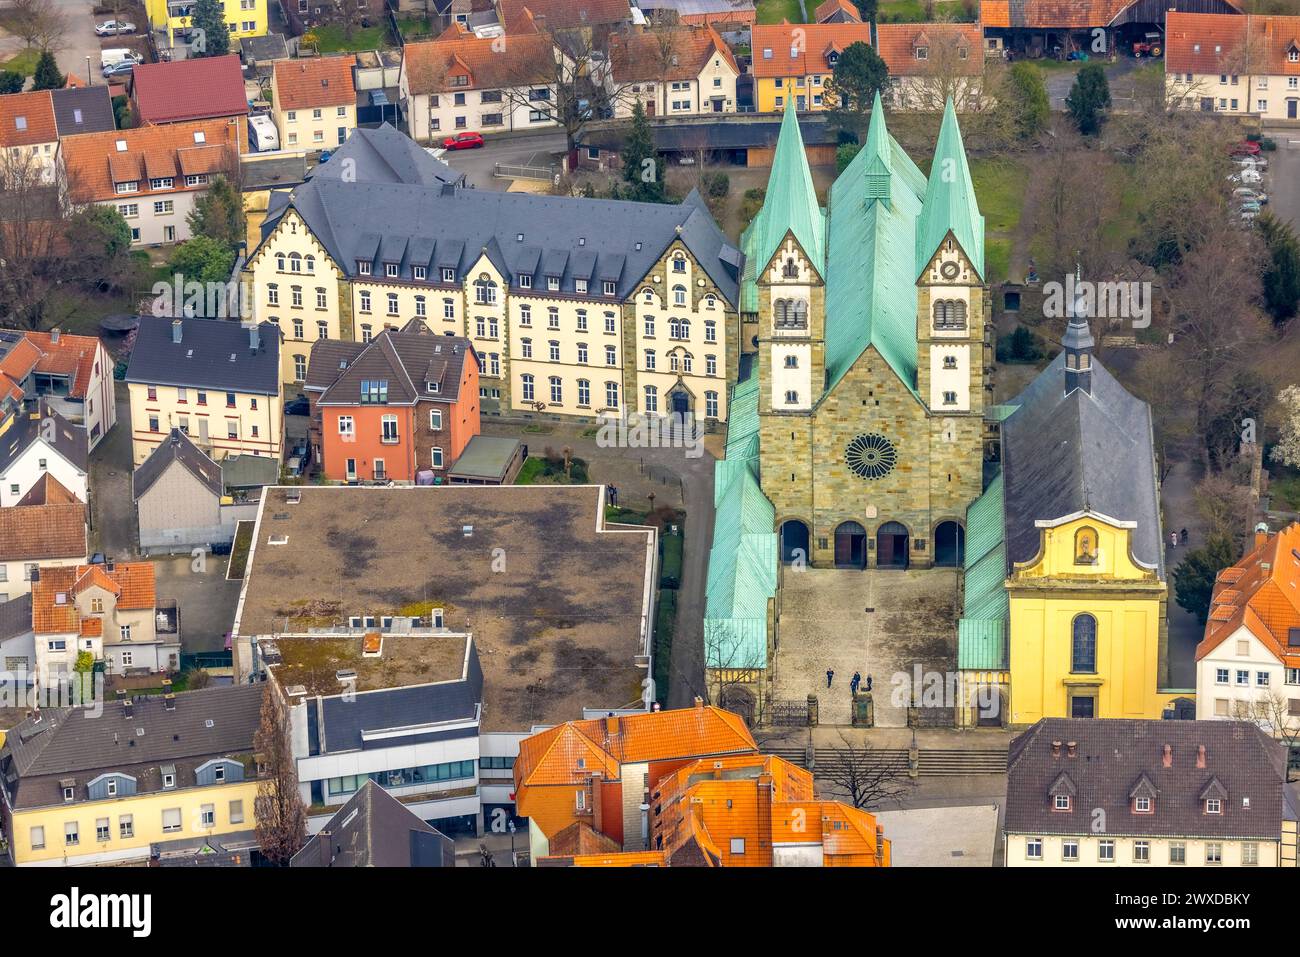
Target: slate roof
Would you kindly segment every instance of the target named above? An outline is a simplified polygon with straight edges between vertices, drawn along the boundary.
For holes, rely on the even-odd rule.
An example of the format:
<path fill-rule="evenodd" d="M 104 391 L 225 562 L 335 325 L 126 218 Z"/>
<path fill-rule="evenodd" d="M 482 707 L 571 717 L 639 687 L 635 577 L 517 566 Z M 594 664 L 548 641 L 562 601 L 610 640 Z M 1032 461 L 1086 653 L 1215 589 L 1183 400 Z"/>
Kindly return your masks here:
<path fill-rule="evenodd" d="M 276 61 L 273 66 L 272 88 L 275 96 L 275 104 L 281 111 L 310 109 L 355 104 L 356 91 L 352 72 L 356 61 L 355 55 L 337 55 L 314 58 Z"/>
<path fill-rule="evenodd" d="M 141 465 L 136 468 L 132 475 L 132 490 L 133 500 L 138 502 L 168 470 L 174 464 L 178 464 L 189 472 L 219 498 L 223 493 L 222 468 L 194 445 L 187 435 L 178 428 L 173 428 L 167 439 L 159 443 Z"/>
<path fill-rule="evenodd" d="M 110 131 L 116 129 L 116 120 L 107 86 L 72 87 L 51 91 L 52 101 L 59 138 L 80 133 Z"/>
<path fill-rule="evenodd" d="M 396 798 L 371 780 L 367 781 L 291 859 L 290 867 L 455 867 L 455 843 L 421 819 Z"/>
<path fill-rule="evenodd" d="M 240 322 L 221 319 L 182 319 L 182 342 L 173 342 L 173 320 L 166 317 L 142 316 L 125 378 L 130 383 L 202 388 L 266 395 L 279 395 L 279 367 L 280 331 L 273 322 L 262 322 L 259 327 L 259 348 L 255 351 L 250 350 L 250 330 Z"/>
<path fill-rule="evenodd" d="M 81 708 L 47 709 L 10 731 L 0 752 L 0 775 L 13 807 L 28 808 L 63 804 L 61 780 L 73 777 L 78 799 L 86 798 L 85 784 L 102 772 L 117 771 L 135 776 L 139 793 L 162 790 L 161 766 L 174 764 L 179 788 L 196 785 L 195 770 L 212 757 L 251 755 L 265 687 L 258 685 L 234 685 L 175 694 L 175 710 L 167 711 L 162 696 L 142 696 L 133 703 L 133 716 L 127 720 L 123 701 L 106 701 L 100 714 Z"/>
<path fill-rule="evenodd" d="M 343 371 L 332 360 L 337 350 L 323 348 L 319 356 L 327 370 L 335 373 L 335 380 L 326 387 L 317 404 L 349 406 L 360 404 L 363 381 L 380 379 L 388 382 L 388 406 L 413 405 L 422 400 L 454 403 L 460 399 L 459 391 L 465 359 L 474 355 L 472 343 L 464 337 L 438 335 L 423 327 L 423 331 L 400 331 L 387 329 L 376 336 L 357 353 Z M 313 344 L 311 367 L 318 357 L 316 347 L 330 340 L 323 340 Z M 439 387 L 436 393 L 428 392 L 427 385 L 435 381 Z"/>
<path fill-rule="evenodd" d="M 0 641 L 26 634 L 32 631 L 32 598 L 30 593 L 26 593 L 18 597 L 0 604 Z"/>
<path fill-rule="evenodd" d="M 377 128 L 358 128 L 352 131 L 343 146 L 332 152 L 329 160 L 313 169 L 310 174 L 313 179 L 341 179 L 346 168 L 352 182 L 382 182 L 432 186 L 460 183 L 465 175 L 456 171 L 388 123 Z"/>
<path fill-rule="evenodd" d="M 1034 559 L 1041 545 L 1041 530 L 1034 524 L 1089 510 L 1113 519 L 1137 523 L 1130 536 L 1134 560 L 1164 577 L 1164 555 L 1154 459 L 1150 406 L 1129 393 L 1093 356 L 1090 393 L 1079 388 L 1065 395 L 1065 354 L 1063 350 L 1012 402 L 1020 408 L 1002 423 L 1002 464 L 1005 486 L 1007 567 Z"/>
<path fill-rule="evenodd" d="M 59 558 L 79 558 L 84 560 L 88 553 L 86 519 L 86 505 L 78 502 L 63 504 L 17 505 L 0 509 L 0 561 L 35 561 Z"/>
<path fill-rule="evenodd" d="M 1005 830 L 1016 834 L 1088 834 L 1097 808 L 1104 812 L 1108 836 L 1215 838 L 1278 841 L 1281 829 L 1286 748 L 1250 722 L 1219 720 L 1183 721 L 1045 718 L 1013 740 L 1009 752 Z M 1064 772 L 1076 792 L 1071 812 L 1055 812 L 1048 794 Z M 1131 813 L 1131 794 L 1144 776 L 1155 790 L 1152 814 Z M 1205 814 L 1201 797 L 1215 779 L 1225 793 L 1222 814 Z M 1196 767 L 1198 746 L 1205 746 L 1205 768 Z M 1163 747 L 1171 746 L 1171 767 L 1163 767 Z M 1068 742 L 1076 742 L 1076 758 L 1068 757 Z M 1059 756 L 1053 756 L 1053 742 L 1061 742 Z"/>
<path fill-rule="evenodd" d="M 132 98 L 141 123 L 145 125 L 234 116 L 248 115 L 248 103 L 238 54 L 231 53 L 223 56 L 136 65 L 131 77 Z"/>
<path fill-rule="evenodd" d="M 344 182 L 330 178 L 315 178 L 294 190 L 290 202 L 347 277 L 356 279 L 358 260 L 377 265 L 391 256 L 399 259 L 399 279 L 413 282 L 413 265 L 425 265 L 434 279 L 442 266 L 454 266 L 459 281 L 483 253 L 515 284 L 522 272 L 534 276 L 534 289 L 543 288 L 548 261 L 564 261 L 560 294 L 576 295 L 575 278 L 587 278 L 593 284 L 587 298 L 599 299 L 603 280 L 616 282 L 616 302 L 627 298 L 674 240 L 679 237 L 711 277 L 728 303 L 736 304 L 739 272 L 728 260 L 739 261 L 739 255 L 714 222 L 704 201 L 694 189 L 681 204 L 653 204 L 391 183 Z M 576 267 L 592 254 L 596 257 L 590 275 L 579 277 Z M 274 228 L 275 221 L 269 216 L 262 235 Z"/>
<path fill-rule="evenodd" d="M 79 471 L 84 473 L 88 466 L 88 443 L 85 429 L 71 423 L 51 407 L 43 400 L 39 400 L 35 405 L 15 413 L 16 421 L 0 438 L 0 475 L 4 474 L 11 465 L 34 443 L 41 442 L 65 459 Z M 47 418 L 51 419 L 54 425 L 52 446 L 43 439 L 42 421 Z"/>

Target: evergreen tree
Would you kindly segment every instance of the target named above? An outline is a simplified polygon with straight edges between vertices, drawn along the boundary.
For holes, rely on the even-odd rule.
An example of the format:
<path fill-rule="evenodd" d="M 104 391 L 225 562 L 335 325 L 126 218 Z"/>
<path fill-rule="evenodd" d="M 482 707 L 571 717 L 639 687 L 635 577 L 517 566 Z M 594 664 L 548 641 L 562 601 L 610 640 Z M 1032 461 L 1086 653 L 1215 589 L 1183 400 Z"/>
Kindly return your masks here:
<path fill-rule="evenodd" d="M 637 101 L 634 106 L 631 125 L 622 150 L 624 187 L 621 198 L 644 202 L 663 203 L 668 201 L 663 182 L 665 165 L 655 151 L 652 132 L 641 103 Z"/>
<path fill-rule="evenodd" d="M 1216 577 L 1221 570 L 1233 564 L 1235 557 L 1231 543 L 1225 535 L 1215 535 L 1210 537 L 1202 548 L 1192 550 L 1173 572 L 1176 600 L 1179 606 L 1196 616 L 1200 625 L 1204 626 L 1207 619 Z"/>
<path fill-rule="evenodd" d="M 43 50 L 39 57 L 34 72 L 34 84 L 32 90 L 37 91 L 63 89 L 66 79 L 58 69 L 57 62 L 53 53 L 48 50 Z"/>
<path fill-rule="evenodd" d="M 182 283 L 224 283 L 230 281 L 235 259 L 235 253 L 222 243 L 206 236 L 195 236 L 176 247 L 167 262 L 172 272 L 180 276 Z M 204 318 L 208 303 L 206 294 L 202 303 L 185 303 L 194 317 Z"/>
<path fill-rule="evenodd" d="M 20 73 L 8 70 L 0 70 L 0 95 L 21 92 L 25 84 L 25 77 Z"/>
<path fill-rule="evenodd" d="M 866 130 L 873 101 L 877 92 L 886 95 L 889 84 L 888 67 L 873 47 L 863 41 L 855 41 L 845 48 L 835 65 L 828 91 L 832 104 L 831 119 L 835 125 L 860 133 Z"/>
<path fill-rule="evenodd" d="M 877 16 L 878 10 L 879 0 L 854 0 L 863 23 L 873 22 Z"/>
<path fill-rule="evenodd" d="M 1259 233 L 1265 244 L 1269 257 L 1262 277 L 1265 306 L 1276 324 L 1281 325 L 1295 316 L 1300 308 L 1300 242 L 1290 225 L 1269 214 L 1260 217 L 1257 223 Z"/>
<path fill-rule="evenodd" d="M 219 0 L 197 0 L 193 10 L 192 23 L 194 27 L 203 30 L 203 47 L 202 51 L 192 50 L 192 55 L 207 57 L 222 56 L 230 52 L 230 40 L 223 3 Z"/>
<path fill-rule="evenodd" d="M 1013 128 L 1017 138 L 1023 141 L 1032 139 L 1047 128 L 1050 115 L 1050 102 L 1042 73 L 1034 64 L 1024 61 L 1013 64 L 1008 73 L 1007 84 L 1008 93 L 1006 107 L 1011 111 Z"/>
<path fill-rule="evenodd" d="M 1094 135 L 1098 133 L 1105 118 L 1105 111 L 1112 105 L 1108 83 L 1102 65 L 1095 63 L 1088 63 L 1081 68 L 1066 99 L 1066 107 L 1083 135 Z"/>
<path fill-rule="evenodd" d="M 246 222 L 241 196 L 224 176 L 218 176 L 211 183 L 208 189 L 196 201 L 188 219 L 192 236 L 204 236 L 215 240 L 231 250 L 236 249 L 245 239 Z"/>

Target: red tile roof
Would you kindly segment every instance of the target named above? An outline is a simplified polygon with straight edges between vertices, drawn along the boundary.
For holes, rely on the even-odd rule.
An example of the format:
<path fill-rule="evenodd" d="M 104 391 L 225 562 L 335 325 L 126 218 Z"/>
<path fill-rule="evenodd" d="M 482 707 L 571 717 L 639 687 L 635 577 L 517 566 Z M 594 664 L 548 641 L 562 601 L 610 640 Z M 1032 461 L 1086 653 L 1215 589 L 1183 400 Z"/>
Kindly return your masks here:
<path fill-rule="evenodd" d="M 86 523 L 86 506 L 82 503 L 17 505 L 0 509 L 0 561 L 25 561 L 32 562 L 51 559 L 84 559 L 88 553 Z"/>
<path fill-rule="evenodd" d="M 544 83 L 556 75 L 551 63 L 554 52 L 549 38 L 541 35 L 514 37 L 502 49 L 499 39 L 443 35 L 438 39 L 407 44 L 404 48 L 404 67 L 410 92 L 415 95 L 479 89 L 498 89 Z M 453 85 L 451 77 L 468 77 L 465 83 Z"/>
<path fill-rule="evenodd" d="M 0 97 L 0 147 L 23 146 L 50 143 L 58 139 L 52 95 L 48 90 L 4 95 Z"/>
<path fill-rule="evenodd" d="M 610 37 L 610 50 L 614 80 L 618 83 L 652 80 L 662 82 L 696 79 L 715 55 L 721 57 L 736 74 L 740 72 L 729 47 L 713 27 L 683 28 L 655 33 L 617 34 Z"/>
<path fill-rule="evenodd" d="M 1108 26 L 1116 17 L 1138 0 L 1023 0 L 1019 3 L 1013 3 L 1008 0 L 982 0 L 980 7 L 981 22 L 984 26 L 1008 28 L 1081 28 Z"/>
<path fill-rule="evenodd" d="M 238 55 L 231 54 L 221 57 L 202 58 L 140 65 L 134 69 L 131 80 L 132 98 L 142 125 L 172 123 L 181 121 L 247 115 L 248 103 Z"/>
<path fill-rule="evenodd" d="M 33 505 L 51 505 L 81 503 L 81 499 L 59 481 L 51 473 L 46 472 L 23 496 L 16 504 L 20 506 Z"/>
<path fill-rule="evenodd" d="M 833 15 L 839 14 L 853 22 L 861 22 L 862 20 L 859 9 L 849 0 L 825 0 L 815 8 L 814 21 L 818 23 L 824 22 Z"/>
<path fill-rule="evenodd" d="M 877 24 L 877 51 L 888 67 L 890 76 L 926 76 L 938 68 L 950 74 L 977 76 L 983 73 L 982 32 L 977 24 L 936 22 L 926 23 Z M 927 59 L 917 60 L 916 51 L 920 48 L 927 48 Z"/>
<path fill-rule="evenodd" d="M 832 52 L 841 52 L 853 42 L 871 43 L 871 25 L 859 23 L 830 24 L 756 24 L 752 31 L 753 60 L 751 70 L 756 78 L 800 76 L 829 73 L 833 70 L 826 57 Z"/>
<path fill-rule="evenodd" d="M 60 334 L 56 343 L 51 332 L 27 332 L 24 337 L 39 348 L 42 354 L 36 365 L 36 371 L 69 375 L 71 379 L 71 396 L 75 398 L 85 398 L 92 378 L 100 344 L 98 337 Z"/>
<path fill-rule="evenodd" d="M 1171 11 L 1167 16 L 1166 41 L 1166 69 L 1178 73 L 1300 76 L 1300 16 L 1254 16 L 1215 14 L 1190 14 Z M 1291 50 L 1296 50 L 1297 61 L 1292 63 L 1288 55 Z"/>
<path fill-rule="evenodd" d="M 1300 645 L 1290 645 L 1290 629 L 1300 629 L 1300 523 L 1296 523 L 1269 537 L 1251 551 L 1235 565 L 1221 572 L 1216 583 L 1204 636 L 1196 651 L 1196 660 L 1200 660 L 1237 632 L 1243 625 L 1287 667 L 1300 667 Z"/>
<path fill-rule="evenodd" d="M 273 86 L 276 106 L 281 110 L 311 109 L 330 106 L 355 105 L 356 95 L 352 68 L 356 62 L 354 56 L 330 56 L 318 58 L 273 61 Z"/>
<path fill-rule="evenodd" d="M 148 156 L 170 157 L 182 172 L 217 172 L 235 160 L 240 134 L 239 127 L 227 120 L 203 120 L 191 122 L 70 136 L 63 141 L 63 151 L 72 197 L 82 202 L 120 200 L 124 202 L 193 189 L 177 177 L 171 189 L 151 190 L 147 179 L 140 180 L 138 193 L 117 195 L 113 183 L 124 181 L 116 177 L 141 178 Z M 118 150 L 118 143 L 126 144 L 124 150 Z"/>

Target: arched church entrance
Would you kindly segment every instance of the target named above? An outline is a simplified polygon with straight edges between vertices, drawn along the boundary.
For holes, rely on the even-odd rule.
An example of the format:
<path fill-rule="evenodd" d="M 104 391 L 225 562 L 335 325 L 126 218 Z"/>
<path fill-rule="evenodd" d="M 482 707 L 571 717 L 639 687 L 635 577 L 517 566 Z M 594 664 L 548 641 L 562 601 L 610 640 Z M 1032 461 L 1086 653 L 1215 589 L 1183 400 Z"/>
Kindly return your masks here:
<path fill-rule="evenodd" d="M 906 527 L 898 522 L 890 521 L 881 525 L 876 536 L 876 564 L 878 568 L 907 569 L 909 562 L 909 533 Z"/>
<path fill-rule="evenodd" d="M 857 522 L 849 521 L 838 526 L 835 531 L 835 567 L 840 568 L 849 568 L 864 569 L 867 564 L 866 529 Z"/>
<path fill-rule="evenodd" d="M 780 530 L 781 561 L 788 564 L 799 561 L 806 565 L 810 563 L 809 547 L 810 533 L 808 526 L 803 521 L 791 519 L 782 523 Z"/>
<path fill-rule="evenodd" d="M 934 537 L 934 563 L 936 567 L 961 567 L 964 562 L 964 529 L 958 521 L 943 521 L 936 527 Z"/>

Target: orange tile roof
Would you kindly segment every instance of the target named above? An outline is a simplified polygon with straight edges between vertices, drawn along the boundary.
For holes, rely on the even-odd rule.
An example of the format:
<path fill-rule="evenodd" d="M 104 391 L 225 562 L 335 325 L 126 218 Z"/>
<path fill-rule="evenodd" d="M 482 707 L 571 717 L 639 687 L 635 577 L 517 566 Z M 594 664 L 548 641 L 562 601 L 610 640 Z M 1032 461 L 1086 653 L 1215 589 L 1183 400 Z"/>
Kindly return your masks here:
<path fill-rule="evenodd" d="M 861 22 L 861 14 L 857 7 L 848 0 L 825 0 L 815 8 L 814 20 L 820 24 L 827 18 L 837 13 L 842 13 L 850 17 L 857 22 Z"/>
<path fill-rule="evenodd" d="M 831 52 L 841 52 L 853 42 L 871 43 L 871 27 L 870 23 L 792 24 L 786 22 L 781 24 L 756 24 L 752 30 L 752 44 L 753 56 L 751 71 L 756 78 L 800 76 L 833 72 L 827 58 Z"/>
<path fill-rule="evenodd" d="M 1210 74 L 1226 73 L 1300 76 L 1300 62 L 1291 63 L 1287 52 L 1294 50 L 1300 53 L 1300 16 L 1271 16 L 1179 13 L 1171 11 L 1167 16 L 1166 37 L 1166 68 L 1177 73 Z"/>
<path fill-rule="evenodd" d="M 224 161 L 217 167 L 208 166 L 204 171 L 212 172 L 237 159 L 239 127 L 225 120 L 204 120 L 124 130 L 80 134 L 64 138 L 62 147 L 69 178 L 69 188 L 74 199 L 84 202 L 120 201 L 127 202 L 205 187 L 186 187 L 183 178 L 177 178 L 171 189 L 151 190 L 147 179 L 140 181 L 138 193 L 116 194 L 113 175 L 132 176 L 124 167 L 129 166 L 138 180 L 147 155 L 158 153 L 175 157 L 184 172 L 187 154 L 194 150 L 205 156 L 211 155 L 211 146 Z M 126 143 L 126 150 L 117 150 L 118 142 Z M 196 141 L 197 134 L 202 134 L 203 143 Z"/>
<path fill-rule="evenodd" d="M 16 505 L 0 509 L 0 561 L 35 561 L 58 558 L 84 558 L 88 553 L 85 504 L 75 503 Z"/>
<path fill-rule="evenodd" d="M 79 497 L 60 482 L 50 472 L 45 472 L 20 500 L 16 504 L 20 506 L 35 505 L 83 504 Z"/>
<path fill-rule="evenodd" d="M 1294 523 L 1260 543 L 1234 566 L 1218 576 L 1211 602 L 1211 608 L 1203 639 L 1197 647 L 1195 660 L 1199 661 L 1233 635 L 1243 626 L 1288 667 L 1300 667 L 1300 645 L 1289 644 L 1291 629 L 1300 629 L 1300 523 Z"/>
<path fill-rule="evenodd" d="M 582 783 L 597 769 L 609 780 L 617 777 L 620 764 L 660 761 L 726 753 L 753 753 L 758 748 L 740 716 L 717 707 L 701 705 L 689 708 L 622 716 L 618 718 L 571 721 L 523 740 L 515 767 L 515 780 L 519 789 L 538 785 Z M 577 767 L 576 760 L 583 759 L 585 767 Z"/>
<path fill-rule="evenodd" d="M 12 349 L 0 359 L 0 372 L 17 382 L 21 382 L 34 370 L 42 355 L 40 348 L 28 335 L 24 335 L 23 339 L 15 343 Z"/>
<path fill-rule="evenodd" d="M 564 862 L 576 867 L 657 867 L 666 866 L 666 855 L 661 851 L 644 851 L 621 853 L 581 855 Z M 544 857 L 538 860 L 544 867 L 548 862 L 556 863 L 553 854 L 550 858 Z"/>
<path fill-rule="evenodd" d="M 352 68 L 355 64 L 355 56 L 328 56 L 318 58 L 293 60 L 275 60 L 273 67 L 273 88 L 277 107 L 282 110 L 294 110 L 356 104 L 356 94 Z"/>
<path fill-rule="evenodd" d="M 79 616 L 72 599 L 71 591 L 77 575 L 77 568 L 72 566 L 40 568 L 40 578 L 32 584 L 32 610 L 34 631 L 38 634 L 59 634 L 80 633 Z"/>
<path fill-rule="evenodd" d="M 621 846 L 610 837 L 596 830 L 584 821 L 578 821 L 559 831 L 548 840 L 550 855 L 574 856 L 589 855 L 604 855 L 621 853 Z"/>
<path fill-rule="evenodd" d="M 514 37 L 501 48 L 499 39 L 470 37 L 443 38 L 407 44 L 403 49 L 404 59 L 403 67 L 411 93 L 417 95 L 480 89 L 500 89 L 544 83 L 556 75 L 549 63 L 554 54 L 550 39 L 541 35 Z M 451 77 L 467 77 L 465 84 L 453 85 Z"/>
<path fill-rule="evenodd" d="M 99 564 L 41 568 L 39 581 L 33 583 L 32 591 L 34 628 L 38 634 L 57 633 L 79 633 L 83 623 L 74 604 L 75 597 L 92 587 L 99 587 L 115 596 L 117 607 L 126 610 L 152 609 L 156 606 L 154 565 L 148 562 L 116 563 L 110 571 L 107 565 Z"/>
<path fill-rule="evenodd" d="M 55 142 L 58 138 L 52 95 L 49 91 L 35 91 L 0 96 L 0 147 L 28 146 Z"/>
<path fill-rule="evenodd" d="M 102 637 L 103 633 L 103 619 L 96 617 L 86 617 L 81 619 L 79 634 L 83 637 Z"/>
<path fill-rule="evenodd" d="M 926 76 L 938 69 L 955 74 L 977 76 L 983 73 L 982 32 L 977 24 L 945 23 L 921 23 L 877 24 L 877 51 L 888 67 L 890 76 Z M 927 59 L 918 61 L 916 54 L 917 48 L 927 48 Z M 955 51 L 955 56 L 943 55 L 944 51 Z M 962 49 L 967 55 L 961 57 Z"/>
<path fill-rule="evenodd" d="M 56 343 L 51 332 L 26 332 L 25 339 L 38 347 L 42 355 L 36 366 L 37 371 L 70 375 L 72 379 L 71 396 L 75 398 L 86 398 L 100 346 L 100 340 L 94 336 L 71 335 L 60 333 Z"/>
<path fill-rule="evenodd" d="M 614 80 L 618 83 L 652 80 L 662 82 L 696 79 L 715 55 L 720 56 L 738 75 L 740 71 L 728 46 L 713 27 L 682 27 L 655 33 L 617 34 L 610 36 L 610 51 Z"/>
<path fill-rule="evenodd" d="M 995 27 L 1006 28 L 1010 26 L 1010 0 L 980 0 L 980 22 L 983 27 Z"/>

